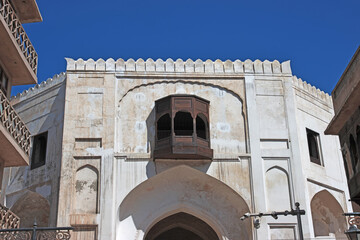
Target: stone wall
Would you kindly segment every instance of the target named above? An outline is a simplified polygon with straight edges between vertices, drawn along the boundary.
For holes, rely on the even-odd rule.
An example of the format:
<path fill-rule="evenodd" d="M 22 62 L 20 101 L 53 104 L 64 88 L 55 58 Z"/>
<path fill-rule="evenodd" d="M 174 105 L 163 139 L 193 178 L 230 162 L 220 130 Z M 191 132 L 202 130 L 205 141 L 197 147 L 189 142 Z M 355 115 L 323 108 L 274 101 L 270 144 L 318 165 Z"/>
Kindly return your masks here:
<path fill-rule="evenodd" d="M 290 210 L 298 201 L 308 214 L 302 218 L 305 237 L 310 238 L 319 233 L 312 225 L 323 226 L 321 214 L 311 207 L 322 201 L 322 195 L 331 196 L 340 207 L 336 213 L 326 212 L 325 216 L 351 210 L 351 206 L 345 201 L 348 197 L 337 138 L 324 136 L 323 132 L 333 113 L 331 99 L 328 95 L 292 75 L 289 61 L 281 63 L 277 61 L 237 61 L 165 60 L 100 60 L 67 59 L 66 95 L 58 104 L 65 104 L 63 126 L 61 158 L 61 172 L 57 220 L 59 226 L 75 226 L 74 239 L 143 239 L 157 223 L 182 213 L 188 214 L 210 226 L 220 239 L 273 239 L 296 238 L 296 217 L 281 217 L 277 220 L 264 217 L 260 219 L 261 226 L 258 230 L 252 229 L 250 220 L 240 221 L 240 217 L 247 212 L 261 212 Z M 172 94 L 186 94 L 198 96 L 210 101 L 210 143 L 215 155 L 212 160 L 186 159 L 154 159 L 153 153 L 155 142 L 155 101 Z M 320 134 L 323 165 L 318 166 L 310 162 L 306 134 L 306 127 Z M 29 94 L 43 88 L 40 86 L 18 95 L 15 99 L 18 103 L 36 101 L 42 97 L 41 93 Z M 341 233 L 337 227 L 327 230 L 328 235 Z M 330 221 L 339 221 L 332 216 Z M 316 194 L 325 190 L 327 194 Z M 335 226 L 344 226 L 340 223 Z"/>
<path fill-rule="evenodd" d="M 5 170 L 6 177 L 3 186 L 4 192 L 6 192 L 5 199 L 6 206 L 12 209 L 21 219 L 21 227 L 32 227 L 35 217 L 39 226 L 56 226 L 58 211 L 57 207 L 58 203 L 58 195 L 60 171 L 60 166 L 62 151 L 62 146 L 65 88 L 66 74 L 62 73 L 20 94 L 13 98 L 11 102 L 18 113 L 29 129 L 32 136 L 42 133 L 48 132 L 46 155 L 46 160 L 45 165 L 31 170 L 31 166 L 10 168 Z"/>

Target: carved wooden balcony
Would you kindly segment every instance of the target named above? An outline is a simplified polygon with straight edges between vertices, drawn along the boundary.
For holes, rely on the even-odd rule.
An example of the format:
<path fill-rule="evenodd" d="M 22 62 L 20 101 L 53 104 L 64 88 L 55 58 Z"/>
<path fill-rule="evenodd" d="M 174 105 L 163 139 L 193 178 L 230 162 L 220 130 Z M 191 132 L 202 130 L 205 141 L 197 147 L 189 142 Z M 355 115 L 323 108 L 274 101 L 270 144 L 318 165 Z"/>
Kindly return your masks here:
<path fill-rule="evenodd" d="M 156 118 L 156 135 L 154 155 L 154 159 L 212 159 L 213 155 L 213 151 L 210 147 L 209 122 L 209 101 L 192 95 L 171 95 L 155 102 Z"/>
<path fill-rule="evenodd" d="M 10 210 L 4 206 L 0 204 L 0 229 L 12 229 L 19 228 L 20 224 L 20 218 L 14 213 Z M 11 239 L 13 238 L 8 238 Z"/>
<path fill-rule="evenodd" d="M 1 41 L 0 48 L 0 60 L 8 75 L 11 76 L 12 85 L 33 84 L 37 83 L 37 77 L 36 77 L 38 61 L 38 56 L 17 15 L 15 11 L 8 0 L 0 0 L 0 37 Z"/>
<path fill-rule="evenodd" d="M 0 153 L 0 157 L 4 162 L 4 167 L 21 166 L 29 165 L 30 145 L 30 132 L 24 123 L 10 104 L 8 100 L 0 89 Z"/>

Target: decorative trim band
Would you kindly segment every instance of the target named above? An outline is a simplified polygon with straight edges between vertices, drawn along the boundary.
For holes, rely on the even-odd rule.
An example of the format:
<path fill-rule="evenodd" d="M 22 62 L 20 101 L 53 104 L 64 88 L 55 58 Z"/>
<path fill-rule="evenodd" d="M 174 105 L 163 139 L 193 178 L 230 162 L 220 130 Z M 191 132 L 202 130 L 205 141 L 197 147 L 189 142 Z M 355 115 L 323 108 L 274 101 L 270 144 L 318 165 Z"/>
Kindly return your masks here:
<path fill-rule="evenodd" d="M 135 61 L 131 58 L 126 61 L 120 58 L 115 61 L 114 59 L 110 58 L 105 61 L 101 58 L 96 61 L 92 59 L 85 60 L 81 59 L 75 60 L 70 58 L 66 58 L 67 64 L 67 71 L 88 71 L 111 72 L 162 72 L 191 73 L 239 73 L 271 74 L 283 74 L 290 75 L 292 74 L 290 65 L 290 61 L 280 62 L 276 60 L 272 62 L 267 60 L 263 61 L 258 60 L 252 61 L 248 59 L 243 62 L 239 60 L 232 61 L 228 60 L 224 61 L 218 60 L 214 61 L 210 60 L 203 61 L 199 59 L 195 61 L 189 59 L 184 62 L 181 58 L 175 61 L 171 59 L 164 61 L 161 59 L 154 60 L 150 58 L 145 61 L 141 58 Z"/>

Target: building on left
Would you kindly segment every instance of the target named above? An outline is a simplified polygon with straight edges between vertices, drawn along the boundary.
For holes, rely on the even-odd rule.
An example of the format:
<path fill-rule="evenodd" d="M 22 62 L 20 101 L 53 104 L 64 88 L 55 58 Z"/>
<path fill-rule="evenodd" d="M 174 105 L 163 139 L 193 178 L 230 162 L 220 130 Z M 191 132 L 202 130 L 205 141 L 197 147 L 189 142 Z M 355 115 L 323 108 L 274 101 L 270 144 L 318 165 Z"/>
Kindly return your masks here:
<path fill-rule="evenodd" d="M 40 22 L 42 18 L 35 0 L 0 0 L 0 123 L 0 203 L 3 204 L 4 200 L 2 185 L 2 180 L 4 177 L 4 168 L 8 167 L 25 166 L 29 165 L 30 145 L 30 133 L 26 125 L 21 119 L 10 103 L 9 99 L 12 86 L 30 84 L 37 84 L 37 78 L 38 56 L 31 42 L 22 25 L 23 23 Z M 18 218 L 9 210 L 4 206 L 0 204 L 0 218 L 1 228 L 9 228 L 18 227 L 19 223 Z M 17 218 L 17 221 L 9 221 L 9 218 Z"/>

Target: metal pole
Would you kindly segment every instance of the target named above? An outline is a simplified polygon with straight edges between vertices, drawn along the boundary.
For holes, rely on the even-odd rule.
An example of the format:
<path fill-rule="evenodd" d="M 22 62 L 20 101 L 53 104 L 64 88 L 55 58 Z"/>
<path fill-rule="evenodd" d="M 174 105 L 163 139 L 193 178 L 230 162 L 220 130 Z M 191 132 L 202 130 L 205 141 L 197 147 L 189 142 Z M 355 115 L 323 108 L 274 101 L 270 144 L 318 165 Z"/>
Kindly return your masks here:
<path fill-rule="evenodd" d="M 32 238 L 32 240 L 36 240 L 36 234 L 37 224 L 36 219 L 35 219 L 33 227 Z"/>
<path fill-rule="evenodd" d="M 298 225 L 299 236 L 300 240 L 304 240 L 303 235 L 302 227 L 301 218 L 300 207 L 299 209 L 300 204 L 297 202 L 295 203 L 296 209 L 296 213 L 297 217 Z"/>

